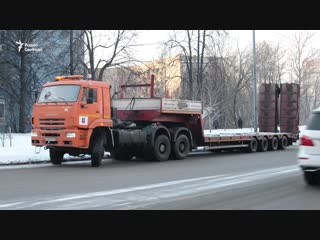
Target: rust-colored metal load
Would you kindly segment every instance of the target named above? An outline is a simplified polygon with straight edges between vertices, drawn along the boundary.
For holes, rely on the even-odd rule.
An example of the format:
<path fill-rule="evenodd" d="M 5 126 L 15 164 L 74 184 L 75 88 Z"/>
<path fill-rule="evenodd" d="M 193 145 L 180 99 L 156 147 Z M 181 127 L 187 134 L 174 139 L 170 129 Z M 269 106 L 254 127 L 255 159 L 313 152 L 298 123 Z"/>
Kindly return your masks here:
<path fill-rule="evenodd" d="M 298 84 L 292 84 L 284 83 L 286 84 L 281 84 L 280 105 L 280 128 L 282 132 L 287 132 L 298 133 L 299 131 L 298 124 L 299 126 L 299 104 L 300 92 L 300 88 Z"/>
<path fill-rule="evenodd" d="M 263 84 L 260 86 L 259 93 L 259 131 L 262 132 L 278 132 L 277 128 L 278 122 L 278 110 L 277 112 L 278 107 L 279 91 L 279 86 L 276 84 Z"/>
<path fill-rule="evenodd" d="M 299 117 L 299 104 L 300 90 L 299 85 L 291 83 L 284 83 L 279 85 L 277 84 L 261 84 L 259 91 L 259 132 L 278 132 L 278 125 L 281 132 L 298 133 Z"/>

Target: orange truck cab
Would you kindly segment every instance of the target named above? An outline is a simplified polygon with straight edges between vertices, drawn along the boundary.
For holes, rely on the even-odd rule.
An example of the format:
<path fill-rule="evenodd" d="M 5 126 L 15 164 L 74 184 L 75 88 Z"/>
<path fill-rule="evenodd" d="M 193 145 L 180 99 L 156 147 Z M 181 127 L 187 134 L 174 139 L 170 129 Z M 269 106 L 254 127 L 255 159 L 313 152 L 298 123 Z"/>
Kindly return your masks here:
<path fill-rule="evenodd" d="M 82 80 L 83 75 L 74 75 L 72 76 L 62 76 L 56 77 L 54 82 L 49 82 L 44 85 L 36 102 L 33 106 L 32 123 L 33 129 L 31 135 L 32 145 L 37 146 L 46 146 L 50 151 L 50 157 L 53 162 L 57 163 L 61 162 L 61 154 L 68 153 L 75 156 L 82 154 L 92 153 L 92 148 L 93 140 L 92 138 L 94 129 L 100 129 L 100 131 L 111 136 L 109 131 L 112 126 L 110 102 L 110 87 L 108 83 L 88 80 Z"/>

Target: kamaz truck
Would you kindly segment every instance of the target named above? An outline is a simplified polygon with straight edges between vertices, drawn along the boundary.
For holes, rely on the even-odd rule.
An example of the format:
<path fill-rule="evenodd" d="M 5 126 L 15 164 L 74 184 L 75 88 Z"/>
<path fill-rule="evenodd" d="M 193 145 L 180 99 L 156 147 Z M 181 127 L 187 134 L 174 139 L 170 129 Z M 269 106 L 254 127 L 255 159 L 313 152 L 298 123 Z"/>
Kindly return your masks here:
<path fill-rule="evenodd" d="M 129 160 L 135 157 L 144 159 L 148 161 L 164 161 L 170 159 L 185 159 L 191 151 L 199 149 L 212 151 L 237 150 L 249 152 L 264 151 L 274 151 L 280 149 L 285 149 L 297 140 L 298 132 L 256 132 L 225 134 L 204 134 L 202 114 L 203 106 L 201 101 L 162 98 L 154 96 L 154 75 L 151 75 L 151 82 L 147 84 L 127 85 L 120 85 L 120 98 L 112 99 L 110 92 L 110 86 L 107 82 L 84 80 L 82 75 L 74 75 L 70 76 L 57 76 L 54 81 L 45 83 L 33 107 L 31 141 L 34 146 L 43 146 L 49 150 L 51 163 L 56 165 L 61 164 L 66 153 L 72 156 L 87 154 L 91 155 L 91 165 L 95 167 L 100 166 L 105 152 L 110 152 L 113 159 L 120 160 Z M 138 97 L 125 98 L 124 89 L 141 87 L 150 88 L 150 96 L 144 98 Z"/>

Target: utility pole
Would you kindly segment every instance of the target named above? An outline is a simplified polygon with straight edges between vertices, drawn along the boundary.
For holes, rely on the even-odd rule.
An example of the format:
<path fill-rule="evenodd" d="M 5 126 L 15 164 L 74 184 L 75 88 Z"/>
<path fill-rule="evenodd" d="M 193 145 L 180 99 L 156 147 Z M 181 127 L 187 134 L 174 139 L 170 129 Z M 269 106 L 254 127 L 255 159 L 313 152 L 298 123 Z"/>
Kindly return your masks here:
<path fill-rule="evenodd" d="M 254 132 L 257 132 L 257 119 L 256 112 L 257 114 L 256 107 L 256 59 L 255 42 L 255 30 L 253 30 L 253 116 L 254 120 L 253 121 L 254 128 Z"/>

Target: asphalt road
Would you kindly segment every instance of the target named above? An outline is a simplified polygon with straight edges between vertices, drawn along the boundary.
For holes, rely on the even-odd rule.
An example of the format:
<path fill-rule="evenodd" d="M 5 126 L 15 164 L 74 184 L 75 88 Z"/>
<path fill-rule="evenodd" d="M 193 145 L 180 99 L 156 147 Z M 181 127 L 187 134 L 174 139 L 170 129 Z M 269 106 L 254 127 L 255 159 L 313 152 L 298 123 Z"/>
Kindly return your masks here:
<path fill-rule="evenodd" d="M 284 151 L 256 153 L 193 153 L 187 159 L 162 162 L 149 162 L 141 160 L 137 160 L 122 162 L 109 159 L 104 160 L 101 168 L 92 168 L 89 161 L 64 163 L 60 166 L 54 166 L 50 164 L 36 164 L 21 166 L 0 167 L 0 210 L 9 209 L 164 209 L 268 209 L 320 209 L 320 187 L 309 187 L 304 183 L 301 171 L 296 164 L 297 146 L 292 146 Z"/>

